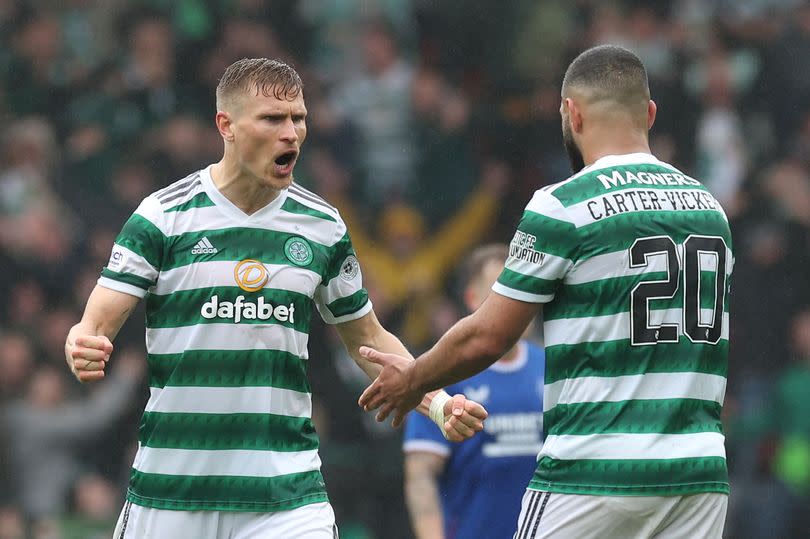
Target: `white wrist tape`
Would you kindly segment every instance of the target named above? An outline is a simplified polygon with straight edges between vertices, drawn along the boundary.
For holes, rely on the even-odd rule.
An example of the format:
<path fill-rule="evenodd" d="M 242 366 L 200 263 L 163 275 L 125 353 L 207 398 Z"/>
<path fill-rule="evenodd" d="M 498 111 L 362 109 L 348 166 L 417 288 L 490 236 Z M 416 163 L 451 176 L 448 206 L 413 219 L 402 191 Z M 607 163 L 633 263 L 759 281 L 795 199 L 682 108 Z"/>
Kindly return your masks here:
<path fill-rule="evenodd" d="M 441 391 L 433 396 L 429 409 L 429 417 L 439 428 L 447 438 L 444 427 L 445 419 L 444 408 L 446 403 L 452 399 L 450 395 L 443 391 Z"/>

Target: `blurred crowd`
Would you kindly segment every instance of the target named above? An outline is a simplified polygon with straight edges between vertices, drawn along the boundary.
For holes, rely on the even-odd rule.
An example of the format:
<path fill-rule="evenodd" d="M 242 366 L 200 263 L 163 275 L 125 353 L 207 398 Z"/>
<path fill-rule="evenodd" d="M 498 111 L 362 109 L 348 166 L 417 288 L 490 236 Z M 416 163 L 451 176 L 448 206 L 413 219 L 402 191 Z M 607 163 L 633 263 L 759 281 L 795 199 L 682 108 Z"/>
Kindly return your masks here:
<path fill-rule="evenodd" d="M 0 197 L 0 529 L 0 539 L 106 538 L 121 506 L 146 393 L 142 313 L 134 315 L 117 339 L 109 377 L 94 387 L 84 387 L 72 380 L 64 363 L 63 342 L 103 267 L 120 226 L 145 195 L 219 159 L 223 145 L 213 125 L 215 85 L 227 65 L 242 57 L 276 57 L 294 64 L 305 81 L 309 133 L 295 179 L 336 205 L 349 225 L 378 317 L 415 352 L 425 349 L 462 314 L 453 271 L 471 248 L 487 241 L 508 241 L 531 192 L 570 175 L 560 136 L 559 87 L 566 64 L 581 50 L 596 43 L 622 44 L 644 60 L 659 113 L 650 139 L 655 155 L 705 182 L 723 203 L 732 222 L 736 260 L 732 289 L 731 347 L 725 423 L 732 482 L 728 537 L 744 539 L 806 537 L 810 528 L 810 77 L 810 5 L 800 0 L 675 0 L 671 1 L 519 0 L 495 4 L 481 0 L 142 0 L 0 0 Z M 344 538 L 409 537 L 401 489 L 400 433 L 377 423 L 354 404 L 367 379 L 344 353 L 334 333 L 316 321 L 310 340 L 310 371 L 325 475 Z"/>

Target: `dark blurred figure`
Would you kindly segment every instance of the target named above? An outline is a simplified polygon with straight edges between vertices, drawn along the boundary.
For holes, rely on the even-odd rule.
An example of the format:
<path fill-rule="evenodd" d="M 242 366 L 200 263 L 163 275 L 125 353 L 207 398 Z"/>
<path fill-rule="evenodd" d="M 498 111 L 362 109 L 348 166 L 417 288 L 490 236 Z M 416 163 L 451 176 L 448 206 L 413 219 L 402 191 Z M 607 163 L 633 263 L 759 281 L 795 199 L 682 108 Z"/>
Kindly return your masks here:
<path fill-rule="evenodd" d="M 82 445 L 87 439 L 96 437 L 109 427 L 134 400 L 136 389 L 145 369 L 145 358 L 130 354 L 119 354 L 115 370 L 107 383 L 99 387 L 89 398 L 79 401 L 66 401 L 66 382 L 61 369 L 48 365 L 40 367 L 30 373 L 30 380 L 25 397 L 3 408 L 0 418 L 4 431 L 14 433 L 8 440 L 8 464 L 14 474 L 13 482 L 16 501 L 25 516 L 34 520 L 61 515 L 67 508 L 68 496 L 72 485 L 83 469 L 92 468 L 93 463 L 82 457 Z"/>

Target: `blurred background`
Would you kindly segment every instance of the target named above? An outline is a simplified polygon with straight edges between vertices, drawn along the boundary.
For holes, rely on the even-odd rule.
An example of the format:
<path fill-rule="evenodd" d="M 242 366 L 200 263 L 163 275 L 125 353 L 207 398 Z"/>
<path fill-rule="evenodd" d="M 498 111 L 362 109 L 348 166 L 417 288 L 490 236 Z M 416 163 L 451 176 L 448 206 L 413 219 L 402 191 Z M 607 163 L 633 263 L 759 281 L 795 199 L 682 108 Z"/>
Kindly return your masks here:
<path fill-rule="evenodd" d="M 733 284 L 731 351 L 725 421 L 732 486 L 727 532 L 729 539 L 810 537 L 810 68 L 810 5 L 800 0 L 549 1 L 419 0 L 60 0 L 31 2 L 0 0 L 0 377 L 0 539 L 108 538 L 122 503 L 140 414 L 147 396 L 142 313 L 136 313 L 118 337 L 110 375 L 92 388 L 74 382 L 64 363 L 63 342 L 69 327 L 76 322 L 123 222 L 145 195 L 219 159 L 223 146 L 214 125 L 214 89 L 225 67 L 241 57 L 276 57 L 294 64 L 305 81 L 309 133 L 295 178 L 337 206 L 348 223 L 378 317 L 416 353 L 430 346 L 462 313 L 454 270 L 467 251 L 487 241 L 508 241 L 533 190 L 570 175 L 560 136 L 559 88 L 565 67 L 583 48 L 600 43 L 622 44 L 644 60 L 659 113 L 650 141 L 657 156 L 707 183 L 731 218 L 737 260 Z M 377 424 L 354 404 L 367 380 L 346 355 L 334 333 L 317 320 L 310 339 L 310 371 L 326 481 L 344 539 L 411 537 L 402 495 L 400 432 Z"/>

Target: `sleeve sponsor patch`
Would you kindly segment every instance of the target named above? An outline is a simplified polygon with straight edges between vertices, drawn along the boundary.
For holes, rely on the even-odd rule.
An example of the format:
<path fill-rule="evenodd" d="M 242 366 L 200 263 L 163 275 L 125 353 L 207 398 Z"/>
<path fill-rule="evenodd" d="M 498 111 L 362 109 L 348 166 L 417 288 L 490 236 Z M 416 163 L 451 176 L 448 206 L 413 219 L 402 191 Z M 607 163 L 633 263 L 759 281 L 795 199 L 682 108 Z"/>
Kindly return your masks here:
<path fill-rule="evenodd" d="M 346 258 L 342 264 L 340 270 L 340 276 L 344 281 L 350 282 L 354 280 L 360 273 L 360 269 L 359 262 L 355 256 L 349 254 Z"/>

